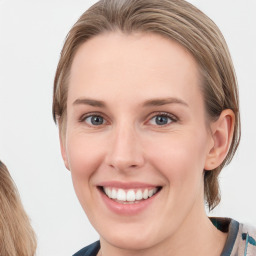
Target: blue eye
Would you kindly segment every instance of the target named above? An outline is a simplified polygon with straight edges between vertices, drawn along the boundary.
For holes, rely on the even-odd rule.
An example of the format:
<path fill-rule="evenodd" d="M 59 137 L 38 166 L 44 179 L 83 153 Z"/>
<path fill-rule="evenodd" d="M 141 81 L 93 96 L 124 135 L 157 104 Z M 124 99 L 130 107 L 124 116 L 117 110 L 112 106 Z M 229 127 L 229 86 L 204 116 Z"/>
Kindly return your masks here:
<path fill-rule="evenodd" d="M 151 117 L 150 123 L 154 125 L 163 126 L 168 124 L 174 121 L 173 118 L 172 118 L 169 116 L 165 114 L 160 114 L 158 115 L 157 115 L 152 118 Z"/>
<path fill-rule="evenodd" d="M 85 118 L 84 119 L 85 122 L 92 126 L 99 126 L 105 123 L 105 122 L 104 118 L 98 115 L 91 115 L 89 116 L 88 116 Z"/>

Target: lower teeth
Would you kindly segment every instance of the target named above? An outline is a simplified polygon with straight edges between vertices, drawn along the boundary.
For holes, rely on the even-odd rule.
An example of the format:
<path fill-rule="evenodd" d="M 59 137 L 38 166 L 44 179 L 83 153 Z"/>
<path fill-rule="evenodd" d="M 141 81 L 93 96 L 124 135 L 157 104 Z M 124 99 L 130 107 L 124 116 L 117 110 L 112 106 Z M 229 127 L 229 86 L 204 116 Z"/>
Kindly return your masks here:
<path fill-rule="evenodd" d="M 111 199 L 118 203 L 125 204 L 131 204 L 138 203 L 142 201 L 144 200 L 142 200 L 136 201 L 138 200 L 134 201 L 123 201 Z"/>

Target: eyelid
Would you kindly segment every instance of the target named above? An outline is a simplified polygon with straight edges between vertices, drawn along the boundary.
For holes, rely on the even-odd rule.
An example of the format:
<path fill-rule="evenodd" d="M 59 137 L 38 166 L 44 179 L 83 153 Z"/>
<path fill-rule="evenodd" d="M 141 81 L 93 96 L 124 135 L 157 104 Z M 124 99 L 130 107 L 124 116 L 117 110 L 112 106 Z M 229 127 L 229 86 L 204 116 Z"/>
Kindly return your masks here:
<path fill-rule="evenodd" d="M 99 116 L 103 118 L 106 122 L 109 122 L 108 118 L 106 118 L 104 114 L 100 112 L 90 112 L 82 115 L 81 116 L 78 121 L 81 122 L 85 122 L 85 119 L 92 116 Z M 99 127 L 103 126 L 101 125 L 106 125 L 104 124 L 97 126 Z M 92 127 L 91 125 L 87 124 L 87 125 Z M 96 126 L 92 126 L 95 127 L 96 127 Z"/>
<path fill-rule="evenodd" d="M 160 111 L 155 112 L 151 113 L 147 119 L 146 123 L 150 121 L 153 117 L 160 116 L 165 116 L 171 119 L 172 122 L 171 123 L 180 121 L 179 120 L 179 118 L 173 114 L 172 114 L 168 112 Z M 90 117 L 91 116 L 99 116 L 101 117 L 108 123 L 110 123 L 109 119 L 102 113 L 100 112 L 90 112 L 82 115 L 81 116 L 78 121 L 80 122 L 84 122 L 86 118 Z M 162 128 L 163 127 L 165 127 L 171 124 L 169 123 L 170 124 L 162 125 Z M 97 126 L 99 127 L 101 127 L 103 124 L 101 125 Z M 156 125 L 160 127 L 160 125 Z M 90 126 L 89 124 L 86 125 Z M 106 125 L 106 123 L 104 124 L 105 125 Z M 96 127 L 96 126 L 92 126 L 95 127 Z"/>
<path fill-rule="evenodd" d="M 178 117 L 168 112 L 158 111 L 160 112 L 155 112 L 150 114 L 150 118 L 149 116 L 147 123 L 148 122 L 153 118 L 157 116 L 165 116 L 171 119 L 171 122 L 169 124 L 163 125 L 157 125 L 155 126 L 161 127 L 165 127 L 169 125 L 174 122 L 178 122 L 179 121 Z"/>

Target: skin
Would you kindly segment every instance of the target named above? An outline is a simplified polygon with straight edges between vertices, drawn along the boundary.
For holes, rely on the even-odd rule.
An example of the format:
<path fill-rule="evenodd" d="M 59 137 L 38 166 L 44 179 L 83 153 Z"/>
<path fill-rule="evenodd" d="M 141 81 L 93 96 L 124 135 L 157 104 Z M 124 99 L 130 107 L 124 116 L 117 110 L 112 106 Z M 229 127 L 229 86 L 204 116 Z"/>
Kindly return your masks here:
<path fill-rule="evenodd" d="M 100 235 L 101 247 L 100 255 L 106 256 L 135 255 L 173 255 L 177 256 L 182 255 L 220 255 L 226 240 L 226 234 L 219 231 L 214 227 L 206 215 L 204 207 L 203 171 L 213 169 L 221 163 L 227 154 L 233 131 L 234 116 L 231 110 L 224 110 L 219 119 L 213 123 L 206 118 L 203 97 L 200 88 L 198 66 L 194 59 L 183 47 L 172 41 L 154 34 L 137 34 L 127 35 L 117 32 L 113 32 L 97 36 L 84 43 L 78 50 L 72 63 L 67 103 L 67 121 L 65 134 L 61 137 L 61 150 L 66 167 L 71 171 L 73 183 L 77 196 L 90 221 Z M 141 182 L 163 187 L 152 203 L 142 212 L 129 216 L 115 213 L 107 208 L 97 187 L 101 183 L 106 181 Z M 158 105 L 144 105 L 147 100 L 172 98 L 172 103 Z M 164 113 L 172 115 L 164 126 L 156 122 L 156 117 Z M 85 115 L 96 115 L 104 118 L 101 125 L 92 124 L 90 117 L 85 118 Z M 106 106 L 93 106 L 80 99 L 85 98 L 100 101 Z"/>

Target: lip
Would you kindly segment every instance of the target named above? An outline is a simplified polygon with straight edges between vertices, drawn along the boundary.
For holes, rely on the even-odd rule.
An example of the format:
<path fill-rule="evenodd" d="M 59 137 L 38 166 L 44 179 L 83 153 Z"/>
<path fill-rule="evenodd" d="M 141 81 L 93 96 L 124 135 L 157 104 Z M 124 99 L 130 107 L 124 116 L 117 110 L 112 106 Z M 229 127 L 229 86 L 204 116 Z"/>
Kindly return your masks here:
<path fill-rule="evenodd" d="M 98 190 L 103 201 L 109 210 L 119 215 L 136 215 L 144 211 L 153 204 L 155 200 L 157 200 L 158 194 L 159 196 L 160 191 L 159 191 L 151 197 L 145 200 L 137 201 L 136 203 L 126 204 L 119 203 L 110 198 L 103 192 L 102 187 L 112 187 L 126 189 L 152 188 L 157 187 L 161 187 L 159 186 L 155 186 L 155 185 L 136 182 L 134 183 L 112 182 L 104 182 L 97 185 Z"/>
<path fill-rule="evenodd" d="M 149 184 L 138 182 L 131 182 L 131 183 L 115 181 L 109 181 L 105 182 L 102 182 L 98 184 L 97 183 L 97 187 L 109 187 L 125 189 L 144 189 L 148 188 L 161 187 L 158 185 Z"/>

